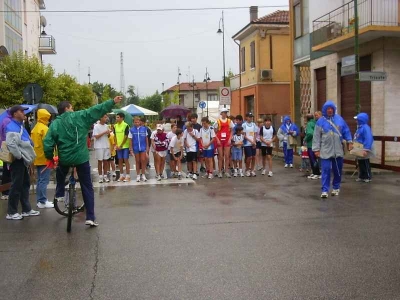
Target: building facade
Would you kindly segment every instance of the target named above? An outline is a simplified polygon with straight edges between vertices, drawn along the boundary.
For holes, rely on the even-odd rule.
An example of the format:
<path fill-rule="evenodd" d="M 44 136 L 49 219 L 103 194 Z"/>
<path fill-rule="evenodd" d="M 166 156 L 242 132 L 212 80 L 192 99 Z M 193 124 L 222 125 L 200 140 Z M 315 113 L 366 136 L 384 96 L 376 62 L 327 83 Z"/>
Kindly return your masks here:
<path fill-rule="evenodd" d="M 290 7 L 291 13 L 292 53 L 294 70 L 292 79 L 291 94 L 296 116 L 301 117 L 307 112 L 319 110 L 327 99 L 333 100 L 337 105 L 338 111 L 348 123 L 353 134 L 356 129 L 356 123 L 353 118 L 356 113 L 356 84 L 354 71 L 342 72 L 342 58 L 353 55 L 355 42 L 354 33 L 355 20 L 354 13 L 354 1 L 346 2 L 342 0 L 290 0 Z M 400 92 L 400 87 L 397 83 L 400 75 L 400 0 L 377 1 L 373 0 L 358 1 L 359 43 L 360 71 L 379 71 L 386 72 L 387 77 L 386 81 L 366 81 L 360 82 L 360 110 L 370 115 L 373 132 L 375 136 L 397 136 L 395 122 L 400 110 L 397 99 Z M 387 143 L 385 154 L 385 160 L 399 160 L 399 143 Z M 310 102 L 303 97 L 304 78 L 307 78 L 307 85 Z M 302 72 L 304 67 L 309 68 L 305 76 Z M 380 141 L 376 146 L 380 157 Z"/>
<path fill-rule="evenodd" d="M 55 43 L 55 39 L 45 33 L 46 20 L 40 13 L 40 11 L 45 9 L 45 5 L 44 0 L 0 0 L 0 10 L 4 11 L 0 16 L 0 57 L 15 52 L 21 52 L 28 56 L 35 56 L 41 59 L 43 54 L 56 54 Z"/>
<path fill-rule="evenodd" d="M 289 11 L 277 11 L 258 19 L 258 7 L 250 7 L 250 23 L 232 37 L 238 42 L 240 49 L 240 74 L 231 79 L 232 95 L 231 114 L 244 114 L 251 111 L 258 118 L 262 118 L 266 116 L 271 116 L 275 125 L 279 124 L 283 115 L 291 114 L 290 103 L 290 75 L 291 71 L 290 50 L 289 21 Z"/>

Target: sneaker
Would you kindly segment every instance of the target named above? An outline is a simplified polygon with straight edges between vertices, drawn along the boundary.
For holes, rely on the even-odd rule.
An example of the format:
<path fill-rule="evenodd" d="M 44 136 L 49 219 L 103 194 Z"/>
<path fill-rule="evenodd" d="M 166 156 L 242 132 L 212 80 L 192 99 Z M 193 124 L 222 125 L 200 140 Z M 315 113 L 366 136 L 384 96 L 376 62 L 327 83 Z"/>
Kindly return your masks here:
<path fill-rule="evenodd" d="M 7 220 L 22 220 L 23 218 L 23 216 L 18 213 L 16 213 L 12 215 L 11 214 L 7 214 L 6 217 Z"/>
<path fill-rule="evenodd" d="M 40 212 L 38 211 L 32 210 L 28 212 L 22 212 L 22 216 L 24 217 L 35 216 L 39 216 L 40 214 Z"/>
<path fill-rule="evenodd" d="M 136 182 L 140 182 L 141 180 L 141 175 L 137 175 L 137 177 Z"/>
<path fill-rule="evenodd" d="M 182 180 L 182 176 L 181 173 L 178 173 L 178 180 Z"/>
<path fill-rule="evenodd" d="M 147 182 L 147 178 L 145 174 L 141 174 L 141 180 L 145 182 Z"/>
<path fill-rule="evenodd" d="M 317 175 L 312 175 L 314 176 L 310 179 L 315 180 L 321 179 L 321 176 Z"/>
<path fill-rule="evenodd" d="M 9 196 L 7 195 L 2 195 L 1 198 L 1 200 L 8 200 Z"/>
<path fill-rule="evenodd" d="M 309 174 L 311 175 L 307 176 L 308 179 L 313 179 L 314 174 Z"/>
<path fill-rule="evenodd" d="M 321 179 L 322 177 L 322 175 L 318 175 L 317 179 Z"/>
<path fill-rule="evenodd" d="M 189 172 L 186 177 L 187 178 L 192 178 L 193 174 L 192 176 L 192 173 Z"/>
<path fill-rule="evenodd" d="M 244 173 L 241 171 L 240 173 L 240 177 L 245 177 Z"/>
<path fill-rule="evenodd" d="M 252 177 L 256 177 L 256 175 L 255 171 L 251 171 L 251 175 Z"/>
<path fill-rule="evenodd" d="M 368 183 L 372 181 L 371 179 L 367 179 L 363 180 L 364 183 Z"/>
<path fill-rule="evenodd" d="M 50 208 L 54 208 L 54 206 L 53 202 L 47 201 L 44 203 L 39 202 L 38 201 L 37 206 L 39 209 Z"/>
<path fill-rule="evenodd" d="M 339 194 L 340 190 L 338 189 L 333 189 L 331 193 L 331 196 L 339 196 Z"/>
<path fill-rule="evenodd" d="M 259 167 L 258 166 L 257 171 L 262 171 L 263 169 L 263 167 Z"/>
<path fill-rule="evenodd" d="M 117 181 L 117 182 L 121 182 L 122 180 L 122 183 L 125 179 L 124 175 L 123 177 L 122 175 Z"/>
<path fill-rule="evenodd" d="M 195 174 L 193 174 L 192 178 L 193 180 L 197 180 L 197 175 Z"/>
<path fill-rule="evenodd" d="M 273 173 L 274 172 L 270 171 L 269 170 L 268 177 L 273 177 Z"/>
<path fill-rule="evenodd" d="M 284 168 L 288 168 L 289 166 L 290 165 L 286 164 L 285 163 Z"/>
<path fill-rule="evenodd" d="M 85 225 L 87 225 L 91 227 L 95 227 L 99 226 L 99 223 L 95 221 L 90 220 L 86 220 Z"/>
<path fill-rule="evenodd" d="M 326 192 L 322 192 L 321 197 L 322 198 L 326 199 L 327 197 L 328 199 L 328 193 Z"/>
<path fill-rule="evenodd" d="M 289 167 L 292 168 L 293 168 L 293 164 L 290 164 Z"/>
<path fill-rule="evenodd" d="M 251 176 L 251 172 L 250 171 L 246 171 L 245 173 L 246 177 L 250 177 Z"/>
<path fill-rule="evenodd" d="M 208 178 L 209 179 L 213 179 L 213 177 L 214 177 L 212 173 L 209 173 Z"/>
<path fill-rule="evenodd" d="M 104 179 L 105 182 L 108 183 L 110 182 L 110 180 L 108 176 L 107 175 Z"/>
<path fill-rule="evenodd" d="M 219 172 L 218 174 L 218 178 L 222 178 L 223 176 L 222 177 L 222 172 Z"/>
<path fill-rule="evenodd" d="M 114 177 L 116 177 L 116 172 L 112 172 L 112 177 L 116 178 Z"/>
<path fill-rule="evenodd" d="M 103 177 L 101 175 L 99 178 L 99 182 L 98 180 L 99 183 L 103 183 Z"/>
<path fill-rule="evenodd" d="M 235 169 L 234 172 L 233 177 L 237 177 L 238 175 L 237 169 Z"/>
<path fill-rule="evenodd" d="M 157 175 L 156 179 L 157 181 L 161 181 L 161 175 Z"/>
<path fill-rule="evenodd" d="M 123 182 L 129 182 L 130 180 L 130 176 L 126 176 L 123 180 Z"/>
<path fill-rule="evenodd" d="M 261 173 L 261 175 L 265 175 L 266 174 L 266 170 L 264 168 Z"/>
<path fill-rule="evenodd" d="M 232 177 L 230 173 L 225 173 L 225 177 L 227 178 L 231 178 Z"/>
<path fill-rule="evenodd" d="M 358 178 L 354 181 L 358 182 L 362 182 L 364 180 L 360 178 Z"/>
<path fill-rule="evenodd" d="M 203 165 L 200 169 L 200 172 L 204 172 L 202 173 L 206 172 L 205 166 L 204 168 Z"/>

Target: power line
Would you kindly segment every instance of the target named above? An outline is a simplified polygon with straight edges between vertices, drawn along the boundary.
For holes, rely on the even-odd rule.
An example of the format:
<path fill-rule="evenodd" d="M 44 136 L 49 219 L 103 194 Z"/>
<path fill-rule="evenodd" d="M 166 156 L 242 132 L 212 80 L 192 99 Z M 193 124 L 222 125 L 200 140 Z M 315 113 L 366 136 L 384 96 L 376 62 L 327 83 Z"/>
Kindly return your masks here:
<path fill-rule="evenodd" d="M 248 9 L 248 6 L 240 6 L 236 7 L 214 7 L 192 8 L 171 8 L 149 9 L 115 9 L 93 10 L 46 10 L 45 13 L 108 13 L 131 12 L 162 12 L 185 11 L 196 11 L 219 10 L 229 10 Z M 285 8 L 289 5 L 265 5 L 263 6 L 259 6 L 259 8 Z M 23 12 L 32 13 L 37 11 L 25 11 L 13 11 L 16 12 Z M 2 13 L 7 12 L 3 10 Z"/>

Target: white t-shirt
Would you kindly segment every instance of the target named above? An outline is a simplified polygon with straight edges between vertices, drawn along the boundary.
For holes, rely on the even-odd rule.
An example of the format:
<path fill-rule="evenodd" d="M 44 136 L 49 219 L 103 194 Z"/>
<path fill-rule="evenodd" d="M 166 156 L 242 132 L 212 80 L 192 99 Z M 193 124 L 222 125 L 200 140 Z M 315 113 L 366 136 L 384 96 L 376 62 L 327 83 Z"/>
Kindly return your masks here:
<path fill-rule="evenodd" d="M 255 140 L 256 134 L 258 130 L 258 129 L 257 125 L 253 122 L 249 123 L 245 122 L 242 125 L 244 134 L 250 141 L 254 142 Z M 251 142 L 250 142 L 246 139 L 245 138 L 244 145 L 245 146 L 251 146 Z"/>
<path fill-rule="evenodd" d="M 184 132 L 183 136 L 184 140 L 186 140 L 189 146 L 186 150 L 188 151 L 186 152 L 197 152 L 197 140 L 189 134 L 187 128 Z M 192 133 L 193 132 L 196 138 L 200 138 L 200 134 L 199 133 L 196 129 L 193 129 Z"/>
<path fill-rule="evenodd" d="M 97 139 L 96 137 L 94 140 L 94 148 L 97 149 L 105 149 L 110 147 L 109 142 L 108 136 L 106 133 L 99 138 Z M 103 124 L 98 123 L 96 124 L 95 125 L 93 131 L 93 136 L 95 136 L 103 133 L 104 132 L 109 130 L 109 128 L 107 124 L 101 125 Z"/>
<path fill-rule="evenodd" d="M 167 133 L 167 137 L 169 141 L 170 139 L 170 142 L 175 135 L 176 137 L 176 134 L 171 131 Z"/>
<path fill-rule="evenodd" d="M 264 140 L 268 141 L 272 141 L 273 138 L 276 134 L 275 129 L 271 126 L 268 128 L 267 128 L 264 126 L 263 125 L 260 129 L 260 133 L 262 129 L 262 136 Z M 262 146 L 268 146 L 263 142 L 262 142 Z M 270 143 L 272 144 L 268 147 L 273 147 L 273 143 Z"/>
<path fill-rule="evenodd" d="M 235 146 L 239 146 L 239 145 L 243 146 L 244 139 L 244 135 L 242 134 L 239 135 L 235 134 L 232 137 L 233 145 Z"/>
<path fill-rule="evenodd" d="M 183 139 L 182 135 L 180 139 L 179 140 L 175 134 L 172 139 L 169 145 L 169 149 L 173 148 L 173 154 L 177 153 L 181 151 L 182 151 L 183 145 Z"/>
<path fill-rule="evenodd" d="M 207 129 L 206 130 L 203 126 L 200 130 L 199 134 L 201 139 L 202 139 L 202 145 L 209 144 L 211 140 L 216 137 L 216 134 L 213 128 L 211 126 Z M 213 144 L 210 144 L 210 146 L 206 149 L 203 150 L 209 150 L 213 149 Z"/>

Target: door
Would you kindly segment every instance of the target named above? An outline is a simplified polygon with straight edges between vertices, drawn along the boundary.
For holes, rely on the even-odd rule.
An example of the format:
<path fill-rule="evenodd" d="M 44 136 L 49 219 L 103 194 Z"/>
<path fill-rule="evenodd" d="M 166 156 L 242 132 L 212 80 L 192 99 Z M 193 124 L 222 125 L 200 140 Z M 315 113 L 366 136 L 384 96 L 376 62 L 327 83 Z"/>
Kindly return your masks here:
<path fill-rule="evenodd" d="M 246 113 L 250 112 L 254 114 L 255 113 L 254 110 L 254 95 L 250 95 L 252 96 L 245 96 L 245 101 L 246 109 L 245 113 Z"/>
<path fill-rule="evenodd" d="M 317 98 L 317 103 L 316 110 L 322 110 L 322 106 L 323 106 L 327 99 L 326 84 L 326 67 L 325 67 L 314 70 L 316 74 L 317 88 L 317 95 L 316 100 Z"/>
<path fill-rule="evenodd" d="M 341 76 L 341 114 L 344 119 L 348 125 L 351 131 L 352 135 L 355 133 L 357 125 L 356 121 L 353 119 L 356 114 L 356 94 L 355 79 L 355 75 L 349 75 L 347 76 Z M 360 98 L 361 112 L 364 112 L 368 114 L 371 119 L 371 82 L 360 82 Z M 360 58 L 360 71 L 371 71 L 371 56 L 365 56 Z"/>

